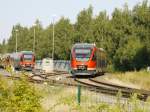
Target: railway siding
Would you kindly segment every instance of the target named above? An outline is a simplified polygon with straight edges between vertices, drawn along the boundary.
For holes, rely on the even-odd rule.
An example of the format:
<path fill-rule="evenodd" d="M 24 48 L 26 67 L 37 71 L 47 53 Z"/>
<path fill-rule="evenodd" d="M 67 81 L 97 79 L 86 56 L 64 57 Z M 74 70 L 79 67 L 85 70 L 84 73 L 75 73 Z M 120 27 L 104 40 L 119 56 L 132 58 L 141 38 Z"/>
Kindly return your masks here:
<path fill-rule="evenodd" d="M 149 91 L 138 89 L 133 88 L 125 87 L 119 85 L 111 84 L 107 82 L 98 81 L 94 78 L 86 79 L 82 79 L 71 77 L 67 72 L 61 71 L 54 71 L 53 73 L 45 74 L 39 74 L 28 72 L 29 75 L 28 76 L 29 81 L 36 83 L 40 83 L 55 84 L 59 84 L 69 86 L 76 86 L 80 85 L 84 88 L 86 88 L 92 91 L 98 92 L 111 95 L 115 95 L 115 96 L 119 93 L 117 92 L 122 92 L 122 96 L 125 97 L 130 97 L 133 93 L 137 93 L 138 94 L 138 98 L 142 100 L 146 100 L 149 95 L 150 97 L 150 91 Z M 19 79 L 18 74 L 17 77 L 14 79 Z M 20 73 L 19 71 L 18 73 Z M 10 75 L 9 77 L 11 77 Z"/>

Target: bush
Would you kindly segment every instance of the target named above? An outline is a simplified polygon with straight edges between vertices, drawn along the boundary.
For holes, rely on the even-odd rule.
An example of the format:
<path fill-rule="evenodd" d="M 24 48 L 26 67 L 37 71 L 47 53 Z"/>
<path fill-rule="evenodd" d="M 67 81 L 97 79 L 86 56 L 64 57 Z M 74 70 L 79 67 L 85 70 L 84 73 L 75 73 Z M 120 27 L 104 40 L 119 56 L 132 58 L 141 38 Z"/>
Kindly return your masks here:
<path fill-rule="evenodd" d="M 39 112 L 43 109 L 41 109 L 40 100 L 41 96 L 40 98 L 39 92 L 36 91 L 38 90 L 35 90 L 34 86 L 29 83 L 24 76 L 23 78 L 22 76 L 21 80 L 15 80 L 5 79 L 5 78 L 1 76 L 0 79 L 0 111 L 3 112 Z"/>

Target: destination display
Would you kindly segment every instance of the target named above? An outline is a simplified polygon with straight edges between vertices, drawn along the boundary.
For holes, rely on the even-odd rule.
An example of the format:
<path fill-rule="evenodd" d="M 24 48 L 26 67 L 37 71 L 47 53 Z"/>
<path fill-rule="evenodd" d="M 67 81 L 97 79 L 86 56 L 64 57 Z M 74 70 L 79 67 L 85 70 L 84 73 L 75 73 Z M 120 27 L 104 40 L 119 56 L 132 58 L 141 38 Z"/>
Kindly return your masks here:
<path fill-rule="evenodd" d="M 75 49 L 75 53 L 78 54 L 90 54 L 91 50 L 89 49 Z"/>
<path fill-rule="evenodd" d="M 31 59 L 32 57 L 32 55 L 24 55 L 24 58 L 27 59 Z"/>

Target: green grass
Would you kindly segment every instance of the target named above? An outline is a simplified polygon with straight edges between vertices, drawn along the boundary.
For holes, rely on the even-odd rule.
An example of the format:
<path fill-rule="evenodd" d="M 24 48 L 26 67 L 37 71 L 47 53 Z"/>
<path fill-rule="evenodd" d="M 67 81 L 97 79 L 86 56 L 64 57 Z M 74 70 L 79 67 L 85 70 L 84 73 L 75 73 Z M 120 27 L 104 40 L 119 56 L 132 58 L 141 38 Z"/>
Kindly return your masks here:
<path fill-rule="evenodd" d="M 150 72 L 148 72 L 144 70 L 142 71 L 136 72 L 138 71 L 132 72 L 118 73 L 114 73 L 107 78 L 113 79 L 117 79 L 126 83 L 130 83 L 138 86 L 143 89 L 150 90 Z"/>
<path fill-rule="evenodd" d="M 45 97 L 42 102 L 43 108 L 45 108 L 44 112 L 61 112 L 59 111 L 66 112 L 128 112 L 132 104 L 131 112 L 149 112 L 148 108 L 146 108 L 149 107 L 149 102 L 147 102 L 147 107 L 146 107 L 144 103 L 142 108 L 140 105 L 140 101 L 137 98 L 136 94 L 135 94 L 130 98 L 126 104 L 122 104 L 120 103 L 120 99 L 121 95 L 119 93 L 117 96 L 116 101 L 117 103 L 113 105 L 108 104 L 103 102 L 95 103 L 94 104 L 94 100 L 96 100 L 94 95 L 96 95 L 94 92 L 89 91 L 82 89 L 81 96 L 82 94 L 81 100 L 81 104 L 79 105 L 77 104 L 77 100 L 76 96 L 77 88 L 75 87 L 69 88 L 65 86 L 60 86 L 52 87 L 46 84 L 44 88 L 39 87 L 42 89 L 43 92 L 43 88 L 45 90 L 46 94 L 44 92 L 44 97 Z M 95 97 L 98 98 L 98 96 Z M 98 95 L 100 94 L 96 94 Z"/>

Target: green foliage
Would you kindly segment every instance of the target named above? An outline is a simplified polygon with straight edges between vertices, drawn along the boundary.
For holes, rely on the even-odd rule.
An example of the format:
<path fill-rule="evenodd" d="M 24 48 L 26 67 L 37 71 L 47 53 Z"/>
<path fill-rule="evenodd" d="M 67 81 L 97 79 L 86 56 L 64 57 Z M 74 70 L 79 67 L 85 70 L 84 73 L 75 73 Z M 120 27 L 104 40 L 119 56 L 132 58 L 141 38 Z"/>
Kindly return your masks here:
<path fill-rule="evenodd" d="M 3 112 L 39 112 L 43 110 L 41 110 L 40 101 L 40 95 L 36 89 L 35 91 L 35 88 L 27 82 L 25 78 L 23 78 L 20 80 L 12 80 L 6 79 L 2 77 L 0 77 L 0 111 Z"/>
<path fill-rule="evenodd" d="M 132 70 L 137 69 L 138 70 L 150 65 L 150 25 L 150 5 L 148 4 L 148 0 L 144 0 L 141 4 L 137 4 L 131 11 L 126 3 L 122 9 L 117 8 L 113 11 L 111 19 L 107 14 L 106 11 L 102 11 L 94 17 L 93 14 L 93 10 L 92 6 L 79 12 L 77 16 L 77 20 L 75 24 L 70 23 L 69 19 L 63 17 L 58 21 L 54 23 L 55 31 L 55 51 L 54 55 L 55 59 L 61 59 L 70 60 L 70 50 L 73 44 L 77 42 L 81 42 L 96 43 L 97 47 L 102 47 L 106 50 L 109 64 L 113 68 L 117 68 L 117 70 L 123 70 L 121 71 Z M 10 52 L 15 52 L 15 45 L 16 33 L 18 38 L 18 51 L 25 50 L 33 50 L 34 29 L 35 31 L 35 35 L 36 39 L 35 46 L 36 47 L 35 51 L 37 59 L 41 59 L 47 57 L 52 57 L 53 33 L 53 23 L 44 29 L 41 24 L 39 20 L 36 20 L 35 25 L 30 27 L 31 28 L 24 27 L 19 24 L 15 25 L 12 30 L 12 33 L 7 43 L 4 42 L 0 47 L 1 53 Z M 15 30 L 18 29 L 18 32 Z"/>
<path fill-rule="evenodd" d="M 65 60 L 70 58 L 71 44 L 71 40 L 73 37 L 73 26 L 71 25 L 69 20 L 64 18 L 63 16 L 55 26 L 55 38 L 56 36 L 55 41 L 55 55 L 56 59 L 65 59 Z"/>
<path fill-rule="evenodd" d="M 112 73 L 109 77 L 108 75 L 108 79 L 112 79 L 120 81 L 128 85 L 130 85 L 136 88 L 140 88 L 144 90 L 150 90 L 150 85 L 149 87 L 150 83 L 150 79 L 149 81 L 150 76 L 150 72 L 149 72 L 144 69 L 140 71 L 128 72 L 122 72 L 124 73 L 120 72 L 118 72 Z"/>
<path fill-rule="evenodd" d="M 91 5 L 88 9 L 85 9 L 79 13 L 77 19 L 77 23 L 75 25 L 76 32 L 78 33 L 78 37 L 75 38 L 78 38 L 78 42 L 91 42 L 92 37 L 93 39 L 92 30 L 92 25 L 93 19 L 92 21 L 93 9 Z"/>
<path fill-rule="evenodd" d="M 130 70 L 139 69 L 143 66 L 139 66 L 141 65 L 141 59 L 143 63 L 146 60 L 142 60 L 143 56 L 142 52 L 143 50 L 143 46 L 139 39 L 134 37 L 129 37 L 129 39 L 128 39 L 126 44 L 125 44 L 117 50 L 116 54 L 114 60 L 115 58 L 115 63 L 118 68 L 119 66 L 119 69 L 126 70 Z"/>

